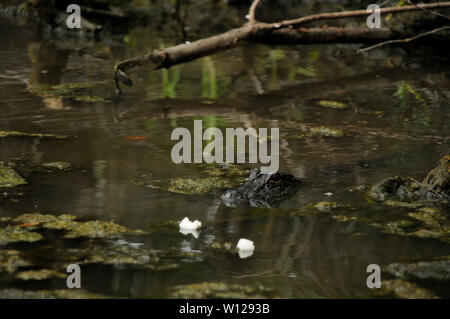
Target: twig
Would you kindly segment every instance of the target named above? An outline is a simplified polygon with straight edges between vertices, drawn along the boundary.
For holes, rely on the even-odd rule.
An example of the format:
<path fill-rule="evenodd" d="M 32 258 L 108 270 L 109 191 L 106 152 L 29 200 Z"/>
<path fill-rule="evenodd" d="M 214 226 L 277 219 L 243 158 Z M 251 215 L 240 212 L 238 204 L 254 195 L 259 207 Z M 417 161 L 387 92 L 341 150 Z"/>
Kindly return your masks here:
<path fill-rule="evenodd" d="M 450 17 L 447 16 L 438 12 L 436 12 L 436 11 L 424 8 L 420 8 L 421 10 L 432 13 L 433 14 L 444 18 L 448 20 L 450 20 Z M 416 4 L 409 0 L 407 0 L 408 3 L 417 7 L 417 4 Z"/>
<path fill-rule="evenodd" d="M 248 16 L 249 23 L 254 23 L 256 22 L 255 17 L 255 12 L 257 7 L 261 1 L 262 0 L 254 0 L 251 6 L 250 7 L 249 11 Z"/>
<path fill-rule="evenodd" d="M 420 34 L 412 37 L 403 39 L 391 40 L 379 43 L 362 49 L 357 50 L 357 53 L 365 52 L 388 44 L 399 43 L 408 43 L 422 37 L 430 35 L 447 29 L 450 29 L 450 26 L 442 26 L 444 27 L 437 28 Z"/>

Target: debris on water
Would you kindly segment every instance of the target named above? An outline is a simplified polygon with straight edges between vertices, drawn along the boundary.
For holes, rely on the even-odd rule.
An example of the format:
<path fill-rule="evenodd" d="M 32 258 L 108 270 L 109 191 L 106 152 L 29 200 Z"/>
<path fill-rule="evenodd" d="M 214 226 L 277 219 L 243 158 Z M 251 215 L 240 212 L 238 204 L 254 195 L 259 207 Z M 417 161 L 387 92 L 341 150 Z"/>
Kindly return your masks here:
<path fill-rule="evenodd" d="M 0 187 L 12 187 L 20 185 L 27 184 L 27 181 L 18 174 L 14 169 L 7 166 L 2 162 L 0 162 Z"/>
<path fill-rule="evenodd" d="M 348 205 L 341 204 L 336 202 L 322 201 L 313 205 L 313 207 L 320 211 L 324 212 L 328 212 L 332 210 L 349 207 Z"/>
<path fill-rule="evenodd" d="M 335 137 L 333 138 L 343 137 L 345 134 L 343 130 L 330 128 L 322 126 L 318 127 L 313 127 L 311 128 L 307 131 L 295 136 L 292 137 L 294 138 L 301 139 L 305 138 L 324 137 Z"/>
<path fill-rule="evenodd" d="M 236 246 L 236 247 L 240 253 L 245 253 L 247 254 L 242 254 L 246 256 L 247 257 L 240 257 L 243 258 L 249 257 L 247 253 L 251 253 L 250 257 L 255 250 L 255 244 L 251 240 L 243 238 L 240 238 L 238 242 Z"/>
<path fill-rule="evenodd" d="M 136 249 L 140 248 L 144 246 L 144 243 L 141 243 L 129 242 L 123 239 L 119 239 L 116 241 L 114 241 L 115 244 L 120 245 L 127 245 L 131 247 L 132 248 Z"/>
<path fill-rule="evenodd" d="M 194 229 L 188 229 L 180 228 L 179 231 L 181 234 L 186 235 L 191 235 L 196 239 L 198 239 L 200 233 L 198 233 L 200 232 Z"/>
<path fill-rule="evenodd" d="M 19 136 L 28 137 L 36 137 L 45 138 L 64 139 L 68 137 L 69 136 L 63 135 L 52 134 L 36 133 L 28 133 L 16 131 L 0 131 L 0 138 L 7 137 L 21 137 Z"/>
<path fill-rule="evenodd" d="M 308 134 L 305 136 L 314 137 L 320 136 L 325 137 L 340 137 L 344 136 L 344 132 L 342 130 L 338 129 L 327 128 L 327 127 L 322 126 L 320 127 L 316 127 L 310 128 L 309 134 Z"/>
<path fill-rule="evenodd" d="M 226 242 L 222 244 L 218 242 L 213 242 L 212 244 L 211 242 L 210 248 L 214 249 L 215 250 L 222 250 L 228 252 L 235 252 L 235 249 L 233 249 L 233 244 L 229 242 Z"/>
<path fill-rule="evenodd" d="M 328 100 L 321 100 L 317 102 L 318 105 L 326 108 L 339 109 L 346 109 L 349 107 L 348 105 L 341 102 Z"/>
<path fill-rule="evenodd" d="M 246 251 L 238 250 L 238 254 L 241 259 L 244 259 L 250 257 L 254 254 L 254 250 L 248 250 Z"/>
<path fill-rule="evenodd" d="M 88 95 L 80 95 L 82 96 L 77 96 L 72 99 L 79 102 L 92 103 L 101 103 L 110 102 L 110 101 L 98 96 Z"/>
<path fill-rule="evenodd" d="M 71 164 L 67 162 L 62 161 L 58 161 L 56 162 L 46 162 L 41 165 L 43 167 L 48 168 L 52 168 L 61 170 L 65 170 L 70 168 L 71 166 Z"/>
<path fill-rule="evenodd" d="M 333 193 L 331 192 L 327 192 L 325 193 L 324 194 L 324 195 L 329 197 L 333 195 Z"/>
<path fill-rule="evenodd" d="M 201 228 L 202 225 L 200 221 L 197 220 L 193 221 L 189 221 L 191 220 L 187 217 L 185 217 L 180 223 L 179 225 L 180 229 L 189 230 L 196 230 L 200 228 Z"/>

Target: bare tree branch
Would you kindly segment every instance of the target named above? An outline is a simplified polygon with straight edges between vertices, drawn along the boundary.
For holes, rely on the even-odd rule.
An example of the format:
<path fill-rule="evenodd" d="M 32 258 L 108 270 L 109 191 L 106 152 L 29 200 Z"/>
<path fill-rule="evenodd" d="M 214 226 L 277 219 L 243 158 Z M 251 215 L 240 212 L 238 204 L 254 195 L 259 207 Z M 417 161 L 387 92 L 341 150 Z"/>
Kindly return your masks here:
<path fill-rule="evenodd" d="M 248 16 L 249 23 L 255 23 L 256 21 L 255 16 L 255 12 L 257 7 L 261 1 L 262 0 L 254 0 L 251 6 L 250 7 L 249 11 Z"/>
<path fill-rule="evenodd" d="M 407 43 L 413 41 L 422 37 L 426 36 L 445 30 L 450 29 L 450 26 L 445 26 L 443 27 L 437 28 L 420 34 L 415 36 L 404 39 L 391 40 L 383 42 L 358 50 L 357 53 L 365 52 L 388 44 L 399 43 Z"/>

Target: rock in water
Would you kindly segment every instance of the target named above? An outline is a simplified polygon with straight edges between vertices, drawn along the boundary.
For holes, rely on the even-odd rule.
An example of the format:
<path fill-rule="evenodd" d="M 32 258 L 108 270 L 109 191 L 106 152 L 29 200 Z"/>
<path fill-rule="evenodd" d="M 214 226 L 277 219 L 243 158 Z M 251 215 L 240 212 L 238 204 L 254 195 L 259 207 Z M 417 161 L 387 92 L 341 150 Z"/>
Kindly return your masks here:
<path fill-rule="evenodd" d="M 4 165 L 0 162 L 0 187 L 13 187 L 18 185 L 27 184 L 27 181 L 24 179 L 13 169 Z"/>
<path fill-rule="evenodd" d="M 439 166 L 431 170 L 422 183 L 410 177 L 399 177 L 399 176 L 387 178 L 372 188 L 370 194 L 374 199 L 383 201 L 389 199 L 396 199 L 402 201 L 437 200 L 448 201 L 450 198 L 450 156 L 445 156 L 440 161 Z"/>
<path fill-rule="evenodd" d="M 450 197 L 450 156 L 445 156 L 439 161 L 439 166 L 431 170 L 425 178 L 423 182 L 424 185 L 429 188 L 433 191 Z"/>
<path fill-rule="evenodd" d="M 281 174 L 277 172 L 273 174 L 263 174 L 258 168 L 251 171 L 250 176 L 247 182 L 235 189 L 226 191 L 221 197 L 222 200 L 226 206 L 234 207 L 246 202 L 252 207 L 273 207 L 292 196 L 298 189 L 300 182 L 294 176 L 287 174 Z"/>
<path fill-rule="evenodd" d="M 420 200 L 423 186 L 417 181 L 413 179 L 408 177 L 403 177 L 397 176 L 395 177 L 389 177 L 385 179 L 378 184 L 373 187 L 371 191 L 371 196 L 376 199 L 383 201 L 389 199 L 397 199 L 402 201 L 407 200 Z"/>

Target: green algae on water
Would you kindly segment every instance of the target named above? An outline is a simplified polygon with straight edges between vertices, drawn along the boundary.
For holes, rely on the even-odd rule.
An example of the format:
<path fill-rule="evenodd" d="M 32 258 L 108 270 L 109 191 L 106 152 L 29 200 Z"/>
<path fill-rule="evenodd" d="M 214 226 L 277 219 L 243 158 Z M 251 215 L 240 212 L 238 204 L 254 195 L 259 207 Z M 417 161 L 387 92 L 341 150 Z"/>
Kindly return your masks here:
<path fill-rule="evenodd" d="M 80 237 L 91 238 L 104 238 L 119 235 L 133 234 L 142 235 L 147 233 L 141 230 L 133 230 L 110 221 L 77 221 L 77 216 L 65 214 L 57 216 L 46 214 L 41 214 L 37 213 L 35 214 L 24 214 L 15 218 L 12 223 L 21 224 L 28 224 L 35 225 L 40 228 L 54 229 L 59 230 L 65 230 L 64 238 L 76 238 Z"/>
<path fill-rule="evenodd" d="M 398 279 L 393 280 L 383 280 L 380 291 L 375 291 L 378 296 L 388 297 L 392 297 L 404 299 L 439 299 L 439 297 L 432 292 L 413 283 Z"/>
<path fill-rule="evenodd" d="M 318 127 L 315 127 L 311 128 L 308 132 L 300 134 L 295 138 L 299 138 L 322 137 L 332 137 L 336 138 L 345 136 L 344 135 L 344 131 L 343 131 L 339 129 L 334 129 L 322 126 Z"/>
<path fill-rule="evenodd" d="M 0 245 L 3 245 L 11 243 L 22 242 L 28 242 L 32 243 L 43 239 L 42 235 L 38 233 L 29 231 L 18 227 L 7 226 L 6 228 L 0 229 Z"/>
<path fill-rule="evenodd" d="M 336 109 L 346 109 L 349 107 L 348 105 L 341 102 L 328 100 L 321 100 L 317 102 L 318 105 L 322 107 Z"/>
<path fill-rule="evenodd" d="M 13 169 L 4 165 L 4 164 L 0 162 L 0 187 L 12 187 L 20 185 L 27 184 L 27 181 L 23 178 Z"/>
<path fill-rule="evenodd" d="M 33 280 L 44 280 L 54 278 L 66 278 L 67 274 L 62 273 L 52 270 L 46 269 L 43 269 L 39 270 L 29 270 L 20 272 L 16 274 L 16 278 L 26 281 Z"/>
<path fill-rule="evenodd" d="M 0 272 L 4 272 L 13 273 L 19 268 L 23 267 L 27 267 L 31 265 L 30 263 L 21 256 L 19 251 L 15 250 L 0 250 Z"/>
<path fill-rule="evenodd" d="M 68 137 L 69 136 L 63 135 L 54 134 L 36 133 L 30 133 L 15 131 L 0 131 L 0 138 L 7 137 L 36 137 L 45 138 L 64 139 Z"/>
<path fill-rule="evenodd" d="M 65 170 L 70 168 L 71 166 L 71 164 L 67 162 L 59 161 L 55 161 L 57 162 L 46 162 L 41 165 L 43 167 L 48 168 L 52 168 L 61 170 Z"/>
<path fill-rule="evenodd" d="M 221 282 L 203 282 L 203 283 L 175 286 L 171 295 L 172 298 L 183 299 L 195 299 L 214 298 L 237 299 L 247 299 L 249 298 L 256 299 L 269 298 L 273 291 L 262 286 L 254 287 L 236 284 L 229 284 Z"/>
<path fill-rule="evenodd" d="M 207 177 L 205 178 L 192 179 L 190 178 L 176 178 L 170 179 L 169 184 L 167 190 L 170 192 L 184 194 L 203 194 L 222 189 L 234 187 L 234 183 L 233 183 L 228 180 L 218 177 Z"/>
<path fill-rule="evenodd" d="M 10 289 L 6 289 L 0 290 L 0 299 L 103 299 L 107 297 L 99 294 L 92 293 L 83 289 L 73 289 L 51 290 L 33 290 L 28 291 L 12 288 Z"/>
<path fill-rule="evenodd" d="M 79 237 L 96 238 L 103 238 L 112 236 L 116 235 L 131 234 L 144 234 L 146 233 L 140 230 L 132 230 L 120 225 L 114 223 L 110 221 L 97 221 L 77 222 L 69 221 L 66 223 L 68 232 L 63 236 L 66 238 L 75 238 Z M 64 224 L 64 222 L 59 222 L 59 224 Z"/>

